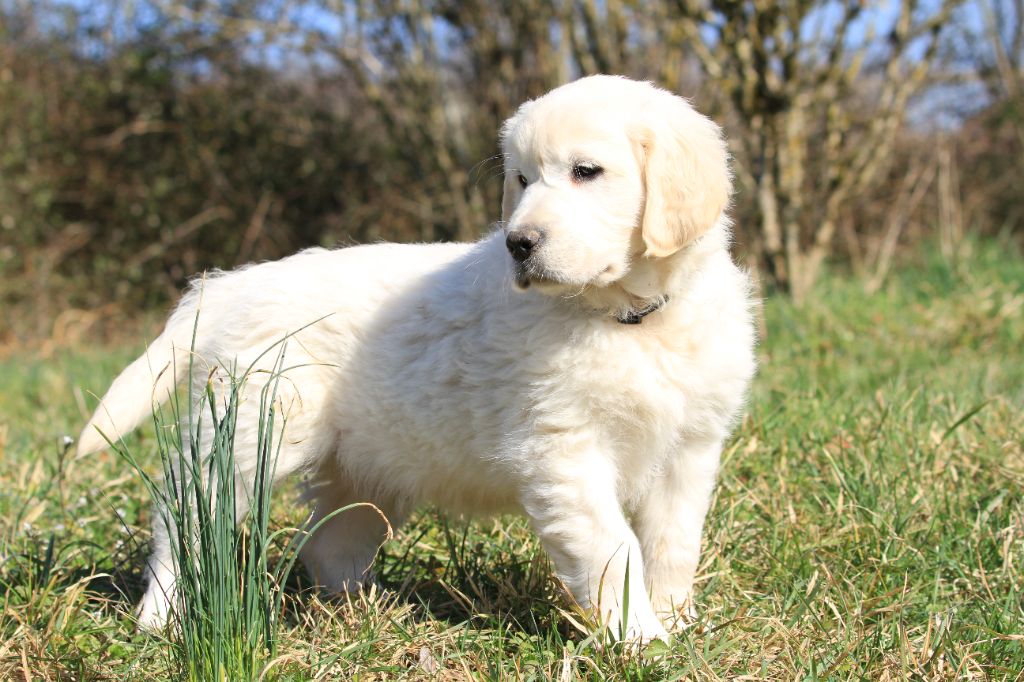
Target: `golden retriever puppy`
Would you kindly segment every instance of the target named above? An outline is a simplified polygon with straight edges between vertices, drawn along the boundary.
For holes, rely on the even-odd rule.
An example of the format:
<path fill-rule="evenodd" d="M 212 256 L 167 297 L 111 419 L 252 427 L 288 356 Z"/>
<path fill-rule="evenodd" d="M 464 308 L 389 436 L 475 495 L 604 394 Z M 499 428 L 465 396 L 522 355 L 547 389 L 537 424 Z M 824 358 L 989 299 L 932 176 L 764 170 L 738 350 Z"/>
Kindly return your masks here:
<path fill-rule="evenodd" d="M 196 280 L 149 349 L 116 379 L 79 439 L 79 452 L 93 452 L 136 427 L 192 370 L 195 395 L 233 366 L 270 370 L 277 353 L 262 353 L 289 334 L 277 398 L 287 412 L 276 476 L 302 472 L 310 478 L 317 519 L 350 502 L 372 501 L 396 527 L 416 507 L 428 502 L 455 513 L 482 514 L 513 511 L 527 515 L 571 595 L 617 634 L 625 617 L 628 639 L 666 637 L 666 628 L 689 603 L 722 444 L 735 423 L 755 368 L 750 283 L 730 258 L 727 209 L 732 185 L 720 128 L 669 91 L 620 77 L 590 76 L 521 105 L 501 131 L 505 173 L 501 226 L 475 244 L 373 245 L 332 250 L 310 249 L 290 257 Z M 363 507 L 329 519 L 305 546 L 302 559 L 316 581 L 331 590 L 349 590 L 364 583 L 387 527 L 377 514 Z M 155 513 L 154 544 L 139 621 L 154 626 L 165 621 L 174 587 L 170 533 Z M 261 373 L 250 376 L 238 417 L 236 448 L 240 484 L 251 486 L 256 454 Z"/>

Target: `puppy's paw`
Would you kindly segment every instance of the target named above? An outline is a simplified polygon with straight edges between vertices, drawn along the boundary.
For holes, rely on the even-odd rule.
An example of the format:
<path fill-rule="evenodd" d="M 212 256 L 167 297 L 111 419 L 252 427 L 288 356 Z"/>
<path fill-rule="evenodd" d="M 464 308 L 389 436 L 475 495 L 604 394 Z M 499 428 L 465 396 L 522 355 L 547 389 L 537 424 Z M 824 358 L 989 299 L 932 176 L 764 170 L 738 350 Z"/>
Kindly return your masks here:
<path fill-rule="evenodd" d="M 627 629 L 624 641 L 629 644 L 643 647 L 654 641 L 660 641 L 666 644 L 670 643 L 671 638 L 667 630 L 662 626 L 660 622 L 636 626 L 631 626 Z"/>
<path fill-rule="evenodd" d="M 323 598 L 333 601 L 345 601 L 352 597 L 363 596 L 369 594 L 375 594 L 383 588 L 374 573 L 368 573 L 356 579 L 352 577 L 330 581 L 326 585 L 321 582 L 316 584 Z"/>
<path fill-rule="evenodd" d="M 606 626 L 611 633 L 613 640 L 622 642 L 628 645 L 642 648 L 651 642 L 657 640 L 667 643 L 670 641 L 670 635 L 658 618 L 653 613 L 632 613 L 624 624 L 621 618 L 613 616 L 609 618 Z"/>
<path fill-rule="evenodd" d="M 137 629 L 141 631 L 159 631 L 167 624 L 170 610 L 170 600 L 168 595 L 158 588 L 151 586 L 146 592 L 135 610 L 136 624 Z"/>

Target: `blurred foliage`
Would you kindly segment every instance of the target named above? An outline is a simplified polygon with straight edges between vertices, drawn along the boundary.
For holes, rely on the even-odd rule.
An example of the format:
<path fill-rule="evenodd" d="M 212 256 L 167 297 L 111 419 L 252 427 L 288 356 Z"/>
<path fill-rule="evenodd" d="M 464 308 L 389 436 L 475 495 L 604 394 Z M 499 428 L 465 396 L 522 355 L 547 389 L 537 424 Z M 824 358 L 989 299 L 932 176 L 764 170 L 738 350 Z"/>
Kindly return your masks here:
<path fill-rule="evenodd" d="M 956 143 L 958 165 L 962 170 L 961 186 L 968 229 L 996 232 L 1000 231 L 1019 234 L 1024 232 L 1024 135 L 1024 91 L 1019 90 L 1012 95 L 994 102 L 964 124 Z"/>
<path fill-rule="evenodd" d="M 274 256 L 330 238 L 344 238 L 342 212 L 361 198 L 351 193 L 374 151 L 372 138 L 351 144 L 362 132 L 351 118 L 340 115 L 331 101 L 305 85 L 237 59 L 213 76 L 187 56 L 173 53 L 158 35 L 145 34 L 98 57 L 89 57 L 61 31 L 30 40 L 4 42 L 0 70 L 0 266 L 8 305 L 31 299 L 46 307 L 89 306 L 113 297 L 137 304 L 159 301 L 196 270 Z M 41 291 L 65 293 L 66 298 L 55 302 L 39 297 Z"/>
<path fill-rule="evenodd" d="M 544 0 L 514 3 L 384 0 L 106 0 L 99 2 L 0 0 L 0 308 L 0 343 L 57 335 L 66 311 L 93 310 L 97 316 L 167 304 L 188 277 L 203 270 L 285 255 L 302 247 L 370 241 L 473 239 L 499 217 L 501 183 L 496 130 L 518 103 L 581 74 L 604 70 L 652 80 L 691 97 L 725 126 L 734 146 L 738 191 L 734 206 L 739 256 L 769 275 L 763 177 L 764 116 L 757 106 L 737 106 L 736 92 L 746 92 L 743 55 L 696 49 L 709 36 L 715 3 L 638 3 Z M 814 151 L 822 130 L 808 127 L 800 171 L 777 198 L 784 216 L 804 234 L 818 234 L 824 206 L 831 210 L 824 254 L 847 259 L 875 288 L 890 269 L 893 250 L 949 223 L 951 245 L 967 230 L 1021 232 L 1021 203 L 1015 181 L 1022 173 L 1020 60 L 991 57 L 1016 53 L 1019 29 L 989 35 L 981 24 L 963 45 L 1007 45 L 999 50 L 979 49 L 978 78 L 1002 84 L 963 120 L 962 134 L 903 128 L 886 149 L 878 173 L 840 198 L 830 191 L 831 157 Z M 812 93 L 843 114 L 842 145 L 864 146 L 864 128 L 884 112 L 885 58 L 869 49 L 852 82 L 837 95 Z M 786 58 L 809 77 L 793 80 L 792 102 L 806 102 L 816 82 L 810 67 L 831 55 L 800 42 Z M 846 4 L 823 1 L 787 11 L 798 25 Z M 1013 0 L 986 0 L 1001 10 L 993 25 L 1020 27 Z M 779 77 L 768 58 L 752 64 L 754 84 Z M 777 114 L 784 121 L 801 121 L 794 109 Z M 757 2 L 743 4 L 743 12 L 760 12 Z"/>

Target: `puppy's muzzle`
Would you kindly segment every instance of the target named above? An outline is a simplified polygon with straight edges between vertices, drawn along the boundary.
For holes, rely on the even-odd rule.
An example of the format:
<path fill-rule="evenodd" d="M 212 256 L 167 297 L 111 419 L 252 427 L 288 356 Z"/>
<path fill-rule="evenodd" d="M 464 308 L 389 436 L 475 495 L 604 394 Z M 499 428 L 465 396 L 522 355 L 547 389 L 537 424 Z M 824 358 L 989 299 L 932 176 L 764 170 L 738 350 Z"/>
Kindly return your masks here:
<path fill-rule="evenodd" d="M 519 263 L 523 263 L 533 255 L 544 240 L 544 231 L 539 228 L 531 226 L 524 226 L 524 227 L 511 231 L 506 235 L 506 246 L 513 259 Z"/>

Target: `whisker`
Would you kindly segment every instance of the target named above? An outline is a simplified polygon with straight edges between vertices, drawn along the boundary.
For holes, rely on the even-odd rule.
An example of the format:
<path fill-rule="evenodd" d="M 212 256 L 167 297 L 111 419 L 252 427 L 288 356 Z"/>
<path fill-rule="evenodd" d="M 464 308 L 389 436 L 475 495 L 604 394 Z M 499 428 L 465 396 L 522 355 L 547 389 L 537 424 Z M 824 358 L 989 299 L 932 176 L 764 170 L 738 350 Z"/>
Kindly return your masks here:
<path fill-rule="evenodd" d="M 588 284 L 582 284 L 579 289 L 576 293 L 564 295 L 562 299 L 568 300 L 580 297 L 584 294 L 587 288 Z"/>
<path fill-rule="evenodd" d="M 496 162 L 500 162 L 503 160 L 500 154 L 498 154 L 484 159 L 475 164 L 468 172 L 468 177 L 472 180 L 474 173 L 480 173 L 487 172 L 490 166 L 487 165 Z"/>

